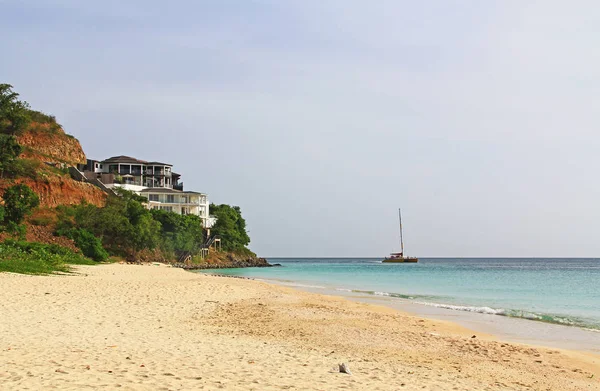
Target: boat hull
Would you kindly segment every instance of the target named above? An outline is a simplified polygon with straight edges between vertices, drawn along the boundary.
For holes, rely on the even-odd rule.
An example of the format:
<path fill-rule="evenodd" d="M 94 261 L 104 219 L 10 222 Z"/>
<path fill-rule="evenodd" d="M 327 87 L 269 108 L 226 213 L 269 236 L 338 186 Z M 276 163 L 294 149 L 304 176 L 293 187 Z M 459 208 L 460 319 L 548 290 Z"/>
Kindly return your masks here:
<path fill-rule="evenodd" d="M 418 262 L 418 258 L 414 257 L 408 257 L 404 258 L 386 258 L 381 262 L 384 263 L 416 263 Z"/>

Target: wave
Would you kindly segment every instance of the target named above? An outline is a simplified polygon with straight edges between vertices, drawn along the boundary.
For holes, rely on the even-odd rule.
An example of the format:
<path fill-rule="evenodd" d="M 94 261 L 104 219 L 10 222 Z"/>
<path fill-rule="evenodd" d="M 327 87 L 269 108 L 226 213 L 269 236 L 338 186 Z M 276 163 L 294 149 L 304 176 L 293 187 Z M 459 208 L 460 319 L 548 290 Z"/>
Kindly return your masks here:
<path fill-rule="evenodd" d="M 413 300 L 420 296 L 402 294 L 389 292 L 372 291 L 358 290 L 351 290 L 351 292 L 358 293 L 387 297 L 391 297 L 404 299 Z M 424 297 L 430 297 L 428 296 L 421 296 Z"/>
<path fill-rule="evenodd" d="M 495 308 L 484 306 L 474 306 L 450 304 L 416 300 L 415 299 L 434 298 L 431 296 L 423 296 L 402 294 L 387 292 L 356 290 L 352 290 L 352 292 L 360 293 L 379 296 L 407 299 L 416 304 L 451 310 L 477 313 L 489 315 L 505 316 L 506 317 L 523 319 L 567 326 L 575 326 L 589 331 L 600 332 L 600 322 L 593 320 L 560 314 L 540 313 L 528 311 L 511 309 Z"/>
<path fill-rule="evenodd" d="M 327 287 L 318 285 L 303 284 L 301 283 L 282 281 L 284 280 L 279 280 L 278 283 L 282 285 L 293 287 L 305 288 L 320 289 L 327 289 Z M 264 280 L 262 281 L 268 282 L 272 282 L 272 280 Z"/>
<path fill-rule="evenodd" d="M 506 315 L 505 309 L 496 309 L 489 307 L 483 306 L 477 307 L 479 306 L 462 306 L 458 305 L 444 304 L 425 302 L 418 302 L 417 300 L 416 304 L 426 305 L 438 308 L 471 312 L 486 314 L 495 315 Z"/>
<path fill-rule="evenodd" d="M 513 318 L 517 318 L 567 326 L 573 326 L 582 328 L 591 331 L 600 332 L 600 323 L 589 320 L 571 316 L 559 314 L 539 313 L 528 311 L 509 309 L 499 309 L 483 306 L 466 306 L 424 302 L 414 302 L 418 304 L 453 310 L 464 311 L 492 315 L 498 315 Z"/>
<path fill-rule="evenodd" d="M 258 279 L 259 281 L 272 282 L 276 282 L 282 285 L 301 288 L 319 289 L 386 297 L 407 300 L 418 305 L 422 305 L 444 309 L 500 316 L 523 319 L 553 324 L 578 327 L 586 330 L 600 333 L 600 322 L 596 319 L 590 319 L 560 314 L 543 313 L 514 309 L 494 308 L 486 306 L 473 306 L 443 303 L 449 301 L 453 298 L 444 296 L 405 294 L 390 292 L 353 289 L 300 283 L 289 280 L 277 279 Z"/>

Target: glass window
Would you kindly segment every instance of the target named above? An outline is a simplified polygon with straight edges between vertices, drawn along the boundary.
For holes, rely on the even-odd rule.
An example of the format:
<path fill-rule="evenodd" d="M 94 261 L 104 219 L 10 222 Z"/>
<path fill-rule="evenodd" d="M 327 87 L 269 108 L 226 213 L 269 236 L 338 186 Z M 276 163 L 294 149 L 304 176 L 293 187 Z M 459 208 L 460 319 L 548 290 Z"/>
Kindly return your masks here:
<path fill-rule="evenodd" d="M 159 201 L 159 195 L 157 194 L 149 194 L 149 200 L 152 201 Z"/>
<path fill-rule="evenodd" d="M 170 203 L 174 203 L 175 201 L 175 196 L 173 195 L 167 195 L 167 202 Z"/>

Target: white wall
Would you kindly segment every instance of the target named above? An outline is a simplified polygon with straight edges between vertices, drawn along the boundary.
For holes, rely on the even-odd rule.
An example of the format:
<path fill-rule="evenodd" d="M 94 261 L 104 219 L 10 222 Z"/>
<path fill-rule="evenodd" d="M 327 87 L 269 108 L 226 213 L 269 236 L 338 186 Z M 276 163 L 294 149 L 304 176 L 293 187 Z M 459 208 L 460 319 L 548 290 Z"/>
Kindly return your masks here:
<path fill-rule="evenodd" d="M 114 183 L 112 184 L 107 184 L 106 187 L 110 188 L 114 187 L 118 187 L 131 191 L 135 192 L 139 194 L 142 190 L 146 188 L 147 187 L 142 186 L 127 184 L 120 184 Z"/>

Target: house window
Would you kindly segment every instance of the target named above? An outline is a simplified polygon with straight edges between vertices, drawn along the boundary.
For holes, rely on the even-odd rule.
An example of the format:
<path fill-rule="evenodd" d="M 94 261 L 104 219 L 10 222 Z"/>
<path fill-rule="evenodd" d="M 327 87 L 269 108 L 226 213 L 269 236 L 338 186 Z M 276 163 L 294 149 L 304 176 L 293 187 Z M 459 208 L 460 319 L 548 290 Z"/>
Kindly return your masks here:
<path fill-rule="evenodd" d="M 171 212 L 173 211 L 173 207 L 169 206 L 161 206 L 161 209 L 166 211 Z"/>
<path fill-rule="evenodd" d="M 175 201 L 175 196 L 173 195 L 167 195 L 167 200 L 166 202 L 170 203 L 174 203 Z"/>
<path fill-rule="evenodd" d="M 149 194 L 149 201 L 157 201 L 158 203 L 159 199 L 159 195 L 157 194 Z"/>

